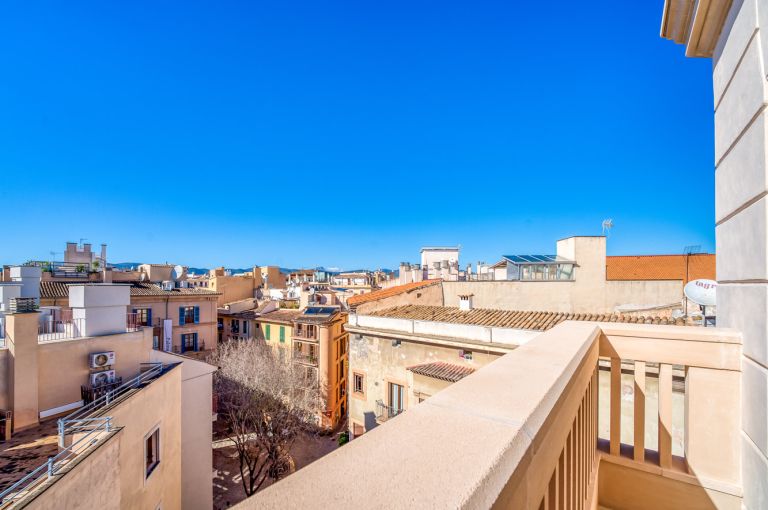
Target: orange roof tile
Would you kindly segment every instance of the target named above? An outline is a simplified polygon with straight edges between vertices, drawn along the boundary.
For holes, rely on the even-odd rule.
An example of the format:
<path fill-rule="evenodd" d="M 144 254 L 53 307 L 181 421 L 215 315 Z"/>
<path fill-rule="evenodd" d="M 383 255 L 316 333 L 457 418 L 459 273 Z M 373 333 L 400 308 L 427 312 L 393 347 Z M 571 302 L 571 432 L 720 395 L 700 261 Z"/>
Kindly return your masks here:
<path fill-rule="evenodd" d="M 392 287 L 364 294 L 353 296 L 347 299 L 347 304 L 351 307 L 355 307 L 361 304 L 378 300 L 414 290 L 420 288 L 429 286 L 441 282 L 440 278 L 418 282 L 414 282 L 402 285 Z"/>
<path fill-rule="evenodd" d="M 685 284 L 689 281 L 702 278 L 716 280 L 716 258 L 715 254 L 693 254 L 688 256 L 684 255 L 651 255 L 629 256 L 606 256 L 606 280 L 682 280 Z M 688 266 L 686 272 L 686 258 Z"/>
<path fill-rule="evenodd" d="M 426 363 L 409 367 L 406 369 L 414 373 L 441 380 L 452 382 L 456 382 L 476 371 L 473 367 L 462 366 L 440 361 L 436 362 Z"/>
<path fill-rule="evenodd" d="M 575 313 L 532 311 L 502 310 L 475 308 L 471 310 L 461 310 L 455 307 L 449 307 L 422 305 L 402 305 L 394 307 L 375 311 L 365 314 L 375 317 L 379 317 L 473 325 L 490 327 L 545 331 L 566 320 L 667 325 L 684 325 L 685 321 L 681 318 L 677 319 L 652 315 L 644 316 L 634 316 L 615 313 Z"/>

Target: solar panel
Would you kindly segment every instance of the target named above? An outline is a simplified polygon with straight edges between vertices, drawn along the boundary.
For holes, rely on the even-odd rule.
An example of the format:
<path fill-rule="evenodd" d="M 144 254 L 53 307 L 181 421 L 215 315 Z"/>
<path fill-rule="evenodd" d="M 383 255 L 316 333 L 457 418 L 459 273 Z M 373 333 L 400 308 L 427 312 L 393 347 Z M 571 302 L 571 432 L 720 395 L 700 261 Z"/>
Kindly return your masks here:
<path fill-rule="evenodd" d="M 515 264 L 549 264 L 563 262 L 572 262 L 556 255 L 505 255 L 503 258 Z"/>

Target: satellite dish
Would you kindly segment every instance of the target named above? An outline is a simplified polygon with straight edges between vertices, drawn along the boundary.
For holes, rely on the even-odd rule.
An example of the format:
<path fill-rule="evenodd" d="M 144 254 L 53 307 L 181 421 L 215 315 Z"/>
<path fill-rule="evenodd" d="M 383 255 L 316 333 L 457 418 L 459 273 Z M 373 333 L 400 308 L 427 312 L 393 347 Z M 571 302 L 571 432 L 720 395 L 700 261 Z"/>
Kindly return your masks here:
<path fill-rule="evenodd" d="M 183 277 L 184 275 L 184 268 L 180 265 L 176 265 L 173 269 L 171 273 L 171 279 L 175 281 L 177 281 Z"/>
<path fill-rule="evenodd" d="M 684 288 L 684 294 L 688 299 L 697 304 L 705 306 L 712 306 L 716 305 L 716 297 L 717 281 L 706 279 L 698 279 L 689 282 Z"/>

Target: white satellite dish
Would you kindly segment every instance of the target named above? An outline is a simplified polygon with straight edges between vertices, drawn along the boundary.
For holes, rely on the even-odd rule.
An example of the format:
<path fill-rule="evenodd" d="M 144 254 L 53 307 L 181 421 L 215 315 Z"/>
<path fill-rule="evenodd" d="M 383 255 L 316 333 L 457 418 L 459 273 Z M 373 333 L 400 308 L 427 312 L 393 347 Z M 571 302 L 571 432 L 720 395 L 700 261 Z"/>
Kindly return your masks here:
<path fill-rule="evenodd" d="M 173 269 L 171 273 L 171 279 L 175 281 L 177 281 L 183 277 L 184 275 L 184 268 L 180 265 L 176 265 Z"/>
<path fill-rule="evenodd" d="M 712 306 L 716 305 L 716 297 L 717 281 L 706 279 L 698 279 L 691 281 L 685 285 L 684 290 L 685 296 L 694 303 L 705 306 Z"/>

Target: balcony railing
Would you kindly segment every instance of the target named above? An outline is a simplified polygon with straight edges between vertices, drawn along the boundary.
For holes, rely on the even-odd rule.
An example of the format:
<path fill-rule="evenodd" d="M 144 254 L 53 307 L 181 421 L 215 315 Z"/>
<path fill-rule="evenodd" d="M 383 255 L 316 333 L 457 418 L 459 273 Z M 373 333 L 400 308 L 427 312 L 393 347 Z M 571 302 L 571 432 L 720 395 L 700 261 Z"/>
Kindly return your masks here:
<path fill-rule="evenodd" d="M 549 509 L 562 508 L 740 508 L 742 495 L 740 467 L 741 340 L 733 331 L 711 328 L 607 323 L 565 322 L 542 334 L 421 403 L 411 403 L 403 414 L 349 443 L 339 455 L 325 457 L 240 504 L 240 508 L 305 506 L 317 501 L 341 502 L 344 508 L 363 507 L 382 494 L 387 494 L 386 506 Z M 350 465 L 356 466 L 356 476 L 324 485 L 328 472 L 337 472 Z M 388 407 L 377 401 L 377 415 L 387 416 Z M 675 391 L 674 373 L 685 379 Z M 601 363 L 611 368 L 600 371 Z"/>
<path fill-rule="evenodd" d="M 308 330 L 305 328 L 294 328 L 293 333 L 293 337 L 298 339 L 313 340 L 317 340 L 317 329 L 312 330 Z"/>
<path fill-rule="evenodd" d="M 293 360 L 302 363 L 311 365 L 316 366 L 318 365 L 318 359 L 316 355 L 309 354 L 304 352 L 294 351 L 293 354 Z"/>
<path fill-rule="evenodd" d="M 386 421 L 397 416 L 405 410 L 401 408 L 396 408 L 385 404 L 382 400 L 376 400 L 376 420 L 381 423 Z"/>
<path fill-rule="evenodd" d="M 44 321 L 38 325 L 38 342 L 44 342 L 58 340 L 75 339 L 88 336 L 86 326 L 86 319 L 82 318 L 71 318 L 59 320 L 46 320 L 44 317 Z M 138 314 L 134 313 L 126 313 L 126 324 L 123 332 L 132 332 L 139 331 L 143 327 L 138 318 Z"/>

